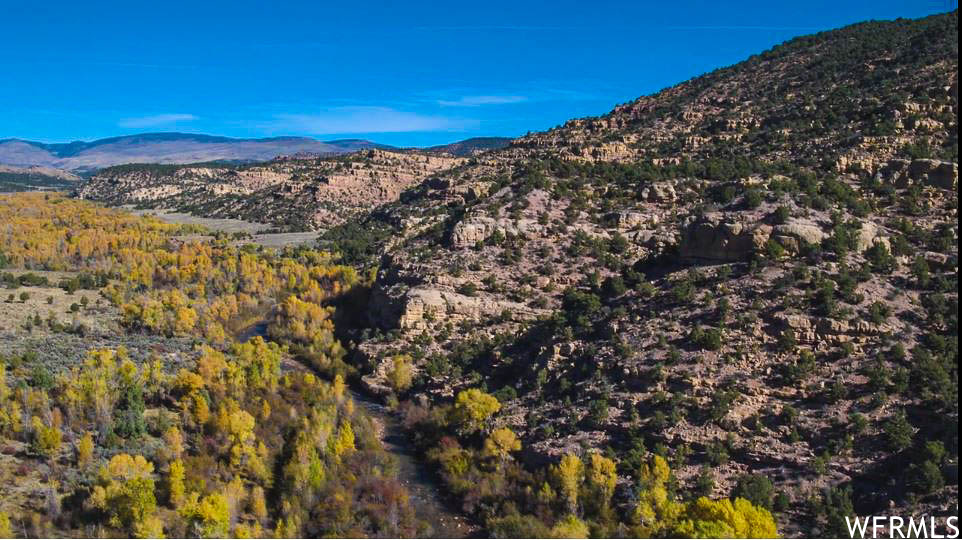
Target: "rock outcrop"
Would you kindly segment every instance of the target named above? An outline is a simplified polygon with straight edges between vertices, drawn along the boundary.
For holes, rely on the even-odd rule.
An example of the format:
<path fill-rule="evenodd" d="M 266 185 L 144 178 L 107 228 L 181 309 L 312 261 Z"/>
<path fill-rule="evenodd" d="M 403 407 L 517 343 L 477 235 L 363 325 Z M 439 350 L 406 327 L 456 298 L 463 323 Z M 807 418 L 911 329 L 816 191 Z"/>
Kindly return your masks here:
<path fill-rule="evenodd" d="M 802 245 L 806 244 L 813 245 L 817 245 L 821 244 L 822 240 L 828 236 L 816 222 L 794 218 L 783 224 L 776 225 L 772 231 L 772 238 L 785 248 L 792 253 L 797 253 Z"/>
<path fill-rule="evenodd" d="M 748 260 L 751 255 L 763 247 L 772 234 L 772 227 L 764 224 L 752 224 L 736 221 L 727 221 L 718 213 L 704 216 L 690 224 L 683 231 L 678 255 L 684 260 L 697 261 L 732 262 Z"/>
<path fill-rule="evenodd" d="M 677 198 L 677 194 L 673 185 L 666 183 L 655 183 L 642 189 L 641 194 L 642 200 L 658 203 L 667 203 L 674 202 Z"/>
<path fill-rule="evenodd" d="M 488 237 L 496 232 L 506 235 L 510 234 L 514 235 L 536 233 L 543 228 L 537 221 L 530 219 L 511 220 L 507 219 L 496 219 L 485 216 L 466 217 L 453 228 L 450 239 L 452 248 L 464 248 L 473 246 L 480 242 L 485 241 Z"/>
<path fill-rule="evenodd" d="M 867 250 L 877 243 L 883 244 L 886 248 L 890 247 L 889 238 L 883 234 L 882 229 L 873 223 L 866 222 L 861 225 L 856 240 L 856 249 L 860 252 Z"/>
<path fill-rule="evenodd" d="M 373 293 L 369 312 L 377 325 L 384 328 L 398 328 L 404 330 L 423 329 L 431 324 L 447 321 L 479 320 L 486 317 L 501 316 L 507 314 L 512 318 L 522 320 L 535 316 L 541 311 L 532 309 L 520 303 L 482 295 L 471 296 L 429 285 L 419 285 L 411 287 L 400 286 L 392 289 L 376 288 Z"/>
<path fill-rule="evenodd" d="M 875 175 L 878 180 L 894 184 L 901 189 L 918 183 L 946 190 L 956 190 L 958 185 L 958 163 L 948 162 L 931 159 L 916 159 L 911 161 L 902 159 L 894 159 L 887 162 Z"/>

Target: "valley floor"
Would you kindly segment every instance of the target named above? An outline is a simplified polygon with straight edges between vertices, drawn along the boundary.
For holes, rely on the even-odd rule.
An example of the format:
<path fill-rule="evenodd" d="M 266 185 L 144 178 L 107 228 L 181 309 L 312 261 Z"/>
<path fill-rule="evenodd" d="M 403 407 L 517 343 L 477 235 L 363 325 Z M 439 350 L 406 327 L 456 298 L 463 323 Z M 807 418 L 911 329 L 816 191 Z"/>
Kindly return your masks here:
<path fill-rule="evenodd" d="M 238 243 L 253 243 L 267 247 L 277 248 L 292 245 L 313 245 L 323 231 L 290 232 L 276 233 L 268 232 L 271 228 L 269 224 L 258 223 L 235 219 L 208 218 L 184 213 L 152 209 L 136 209 L 126 206 L 134 214 L 142 216 L 153 216 L 167 223 L 182 225 L 197 225 L 205 228 L 213 232 L 236 233 L 250 235 L 243 240 L 238 240 Z M 197 234 L 182 237 L 186 240 L 203 240 L 212 237 L 209 235 Z"/>

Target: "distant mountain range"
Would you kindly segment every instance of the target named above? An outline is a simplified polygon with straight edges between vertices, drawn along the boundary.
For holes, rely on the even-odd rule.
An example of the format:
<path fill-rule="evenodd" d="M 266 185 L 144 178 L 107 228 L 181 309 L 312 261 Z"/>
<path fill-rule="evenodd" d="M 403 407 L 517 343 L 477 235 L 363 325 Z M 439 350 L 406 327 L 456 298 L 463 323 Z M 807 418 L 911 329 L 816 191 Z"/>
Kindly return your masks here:
<path fill-rule="evenodd" d="M 90 172 L 114 165 L 136 163 L 180 164 L 216 161 L 248 162 L 265 161 L 281 155 L 302 154 L 329 155 L 348 153 L 369 148 L 393 149 L 394 147 L 360 139 L 346 139 L 322 141 L 306 137 L 281 137 L 254 139 L 242 139 L 196 134 L 174 133 L 148 133 L 95 140 L 53 144 L 17 139 L 0 139 L 0 164 L 18 167 L 49 167 L 79 173 Z M 448 153 L 461 156 L 489 149 L 505 147 L 511 140 L 507 138 L 484 137 L 426 149 L 434 153 Z"/>
<path fill-rule="evenodd" d="M 255 139 L 242 139 L 196 134 L 172 133 L 149 133 L 135 135 L 114 137 L 87 142 L 83 141 L 51 144 L 17 139 L 0 139 L 0 164 L 22 167 L 43 166 L 77 172 L 87 172 L 114 165 L 132 163 L 154 163 L 171 164 L 216 161 L 230 161 L 245 162 L 269 160 L 279 155 L 296 153 L 339 154 L 369 148 L 386 148 L 386 146 L 359 139 L 346 139 L 330 141 L 321 141 L 305 137 L 282 137 Z"/>

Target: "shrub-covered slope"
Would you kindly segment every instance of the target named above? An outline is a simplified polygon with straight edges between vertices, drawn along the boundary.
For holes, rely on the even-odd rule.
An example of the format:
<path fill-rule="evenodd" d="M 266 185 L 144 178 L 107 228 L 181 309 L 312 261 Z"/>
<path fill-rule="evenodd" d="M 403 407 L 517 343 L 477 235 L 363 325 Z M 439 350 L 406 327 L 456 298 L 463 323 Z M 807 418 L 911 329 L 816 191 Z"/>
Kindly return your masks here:
<path fill-rule="evenodd" d="M 492 422 L 517 434 L 529 467 L 594 448 L 618 461 L 617 509 L 632 508 L 648 452 L 671 461 L 674 494 L 744 495 L 777 511 L 780 529 L 788 534 L 841 534 L 842 514 L 956 513 L 958 437 L 957 216 L 958 16 L 955 12 L 914 21 L 872 22 L 796 39 L 740 63 L 618 107 L 606 116 L 576 120 L 438 173 L 357 222 L 330 231 L 326 238 L 352 263 L 378 267 L 367 314 L 370 328 L 355 335 L 357 360 L 368 364 L 370 389 L 439 408 L 466 388 L 485 388 L 501 405 Z M 460 469 L 445 476 L 469 509 L 487 515 L 539 512 L 511 479 L 483 481 Z M 585 513 L 600 527 L 622 518 Z"/>

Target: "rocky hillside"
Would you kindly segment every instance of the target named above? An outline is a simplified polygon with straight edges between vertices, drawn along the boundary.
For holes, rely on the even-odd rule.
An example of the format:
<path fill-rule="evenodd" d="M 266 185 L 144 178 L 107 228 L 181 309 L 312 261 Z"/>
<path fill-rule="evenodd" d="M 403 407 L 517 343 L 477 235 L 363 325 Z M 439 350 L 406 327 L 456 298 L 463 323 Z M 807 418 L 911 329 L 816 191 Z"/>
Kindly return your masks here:
<path fill-rule="evenodd" d="M 97 173 L 76 190 L 77 196 L 116 205 L 133 204 L 143 208 L 161 208 L 177 210 L 207 217 L 234 218 L 273 224 L 281 230 L 298 230 L 322 228 L 342 223 L 349 218 L 378 205 L 395 201 L 403 190 L 419 183 L 428 176 L 464 162 L 459 158 L 371 149 L 340 157 L 321 158 L 295 155 L 260 164 L 235 166 L 213 165 L 126 165 L 108 168 Z"/>
<path fill-rule="evenodd" d="M 912 21 L 872 22 L 796 39 L 732 66 L 618 107 L 603 117 L 574 120 L 557 129 L 519 139 L 509 147 L 438 167 L 394 202 L 326 234 L 348 262 L 378 266 L 366 318 L 371 328 L 353 334 L 357 361 L 370 367 L 365 382 L 373 391 L 428 403 L 444 403 L 459 389 L 483 386 L 503 403 L 497 422 L 519 433 L 530 464 L 583 448 L 607 449 L 630 472 L 646 448 L 670 458 L 678 492 L 723 496 L 756 483 L 774 483 L 767 503 L 777 509 L 781 533 L 792 535 L 838 534 L 838 513 L 957 514 L 958 494 L 958 185 L 958 13 Z M 396 384 L 398 353 L 412 358 L 416 376 L 411 388 Z"/>
<path fill-rule="evenodd" d="M 659 163 L 678 163 L 684 159 L 749 157 L 770 160 L 786 159 L 813 167 L 874 174 L 880 165 L 893 157 L 923 155 L 936 158 L 957 159 L 957 137 L 954 105 L 958 97 L 956 23 L 950 15 L 914 21 L 868 22 L 833 31 L 798 38 L 729 68 L 725 68 L 618 107 L 603 117 L 572 120 L 559 129 L 530 136 L 519 142 L 519 146 L 535 150 L 542 149 L 560 158 L 629 162 L 644 158 Z"/>
<path fill-rule="evenodd" d="M 40 166 L 24 167 L 16 167 L 5 165 L 0 165 L 0 192 L 26 191 L 38 189 L 43 190 L 70 190 L 80 182 L 81 178 L 69 172 L 53 168 Z"/>
<path fill-rule="evenodd" d="M 476 137 L 453 143 L 425 148 L 420 151 L 431 153 L 449 154 L 451 155 L 465 157 L 491 150 L 497 150 L 511 145 L 512 139 L 504 137 Z"/>

